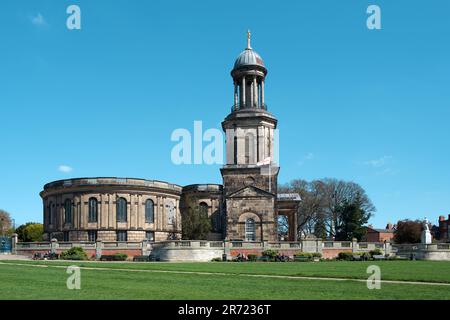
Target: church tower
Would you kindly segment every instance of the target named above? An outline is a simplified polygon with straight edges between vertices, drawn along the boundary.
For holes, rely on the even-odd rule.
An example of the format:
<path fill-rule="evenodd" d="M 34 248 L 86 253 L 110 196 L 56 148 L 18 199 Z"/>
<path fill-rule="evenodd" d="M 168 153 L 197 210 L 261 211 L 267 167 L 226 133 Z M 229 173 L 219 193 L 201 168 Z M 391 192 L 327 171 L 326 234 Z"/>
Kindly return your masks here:
<path fill-rule="evenodd" d="M 234 84 L 234 103 L 229 114 L 222 123 L 222 127 L 226 134 L 226 163 L 221 169 L 223 180 L 226 211 L 226 239 L 231 240 L 264 241 L 277 241 L 276 209 L 277 191 L 277 179 L 279 168 L 274 161 L 274 135 L 277 123 L 276 118 L 268 111 L 265 102 L 265 81 L 267 70 L 262 59 L 257 52 L 252 49 L 250 41 L 250 32 L 247 32 L 247 47 L 238 57 L 231 72 Z"/>

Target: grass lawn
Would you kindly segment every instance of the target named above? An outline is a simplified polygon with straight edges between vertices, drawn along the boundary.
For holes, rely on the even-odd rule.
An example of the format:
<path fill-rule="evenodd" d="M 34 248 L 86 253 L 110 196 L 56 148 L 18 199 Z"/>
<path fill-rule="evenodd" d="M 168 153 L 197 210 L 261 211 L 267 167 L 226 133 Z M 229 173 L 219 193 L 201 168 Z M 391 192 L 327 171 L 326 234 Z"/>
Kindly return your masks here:
<path fill-rule="evenodd" d="M 450 286 L 423 284 L 393 283 L 382 283 L 380 290 L 368 290 L 365 282 L 357 282 L 350 279 L 367 279 L 366 269 L 368 265 L 375 264 L 380 267 L 382 280 L 395 280 L 446 283 L 450 283 L 450 262 L 414 261 L 348 262 L 292 263 L 123 263 L 44 261 L 7 261 L 7 263 L 30 264 L 24 266 L 6 264 L 0 261 L 0 299 L 450 299 Z M 105 270 L 81 269 L 81 290 L 68 290 L 66 286 L 67 274 L 66 269 L 57 266 L 76 265 L 87 267 L 105 268 Z M 261 275 L 285 276 L 335 277 L 349 279 L 344 281 L 330 280 L 261 277 Z M 156 270 L 172 272 L 132 272 L 127 270 Z M 193 274 L 180 272 L 206 272 L 209 274 Z M 33 263 L 48 266 L 43 268 L 32 266 Z M 260 275 L 256 278 L 248 275 Z"/>

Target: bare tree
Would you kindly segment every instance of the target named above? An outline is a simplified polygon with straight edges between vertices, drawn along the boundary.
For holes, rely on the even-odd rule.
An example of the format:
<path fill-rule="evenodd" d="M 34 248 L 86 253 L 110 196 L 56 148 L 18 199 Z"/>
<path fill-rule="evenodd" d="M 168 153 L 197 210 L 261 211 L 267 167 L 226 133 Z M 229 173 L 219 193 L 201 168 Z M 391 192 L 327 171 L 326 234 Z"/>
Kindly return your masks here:
<path fill-rule="evenodd" d="M 1 209 L 0 210 L 0 234 L 3 235 L 8 232 L 11 228 L 12 226 L 12 222 L 11 217 L 9 213 Z"/>
<path fill-rule="evenodd" d="M 357 183 L 334 179 L 327 178 L 317 182 L 320 192 L 320 196 L 323 200 L 325 217 L 324 221 L 327 232 L 331 237 L 336 237 L 336 231 L 343 223 L 341 214 L 340 213 L 340 208 L 345 204 L 351 204 L 357 202 L 359 203 L 361 208 L 371 217 L 376 210 L 375 207 L 367 195 L 364 189 Z"/>
<path fill-rule="evenodd" d="M 314 232 L 314 227 L 318 218 L 323 210 L 323 200 L 320 196 L 317 181 L 310 182 L 300 179 L 293 180 L 289 183 L 280 187 L 282 193 L 283 192 L 298 193 L 302 199 L 299 205 L 297 215 L 297 233 L 300 237 Z"/>
<path fill-rule="evenodd" d="M 300 194 L 301 198 L 297 214 L 297 232 L 300 237 L 309 234 L 314 234 L 321 238 L 327 235 L 333 238 L 336 236 L 336 230 L 343 225 L 343 220 L 340 208 L 345 204 L 354 203 L 358 202 L 362 208 L 370 217 L 376 209 L 362 187 L 356 183 L 335 179 L 327 178 L 309 182 L 301 179 L 297 179 L 279 187 L 279 192 L 287 192 Z"/>

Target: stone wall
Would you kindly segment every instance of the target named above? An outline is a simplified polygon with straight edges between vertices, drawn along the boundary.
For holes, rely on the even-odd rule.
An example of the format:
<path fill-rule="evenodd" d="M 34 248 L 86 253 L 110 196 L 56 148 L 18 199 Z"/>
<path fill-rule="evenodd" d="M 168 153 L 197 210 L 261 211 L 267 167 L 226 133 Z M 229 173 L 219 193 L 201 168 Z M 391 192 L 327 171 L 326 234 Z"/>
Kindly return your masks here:
<path fill-rule="evenodd" d="M 179 208 L 179 203 L 182 187 L 161 181 L 120 178 L 94 178 L 90 179 L 72 179 L 52 182 L 44 186 L 44 190 L 40 194 L 43 200 L 44 212 L 44 239 L 48 241 L 55 238 L 61 241 L 68 236 L 68 241 L 88 241 L 88 231 L 97 231 L 97 238 L 106 241 L 116 241 L 117 237 L 115 230 L 127 231 L 128 241 L 141 241 L 145 239 L 145 231 L 154 231 L 156 240 L 165 240 L 181 237 L 181 216 Z M 117 202 L 120 197 L 126 200 L 126 222 L 117 222 Z M 147 221 L 145 217 L 146 204 L 150 199 L 153 203 L 153 221 Z M 91 222 L 89 218 L 89 200 L 96 200 L 96 219 Z M 66 204 L 67 200 L 70 204 L 69 208 Z M 70 220 L 65 218 L 71 216 Z"/>

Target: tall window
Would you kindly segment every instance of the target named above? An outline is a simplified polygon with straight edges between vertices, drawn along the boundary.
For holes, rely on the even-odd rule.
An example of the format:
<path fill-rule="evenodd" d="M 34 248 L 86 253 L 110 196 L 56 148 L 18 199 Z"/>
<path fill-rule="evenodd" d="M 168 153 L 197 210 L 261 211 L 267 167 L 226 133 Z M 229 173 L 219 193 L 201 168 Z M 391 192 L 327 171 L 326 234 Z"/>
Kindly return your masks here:
<path fill-rule="evenodd" d="M 145 222 L 148 223 L 153 223 L 154 221 L 154 204 L 152 200 L 150 199 L 148 199 L 145 204 Z"/>
<path fill-rule="evenodd" d="M 255 223 L 254 219 L 249 218 L 249 219 L 246 220 L 245 225 L 245 237 L 246 241 L 254 241 L 256 240 L 256 236 Z"/>
<path fill-rule="evenodd" d="M 254 159 L 254 143 L 253 134 L 249 133 L 250 134 L 246 134 L 245 139 L 245 163 L 247 164 L 251 164 L 255 162 Z"/>
<path fill-rule="evenodd" d="M 97 231 L 93 230 L 89 230 L 88 233 L 88 241 L 95 242 L 97 239 Z"/>
<path fill-rule="evenodd" d="M 65 214 L 65 223 L 72 223 L 72 203 L 70 199 L 66 199 L 64 204 Z"/>
<path fill-rule="evenodd" d="M 126 199 L 123 198 L 119 198 L 116 203 L 116 218 L 117 222 L 127 222 L 127 203 Z"/>
<path fill-rule="evenodd" d="M 203 216 L 208 216 L 208 206 L 205 202 L 201 202 L 199 205 L 200 209 L 200 214 Z"/>
<path fill-rule="evenodd" d="M 70 241 L 69 232 L 63 232 L 63 241 L 66 242 Z"/>
<path fill-rule="evenodd" d="M 149 241 L 154 241 L 154 231 L 146 231 L 146 239 Z"/>
<path fill-rule="evenodd" d="M 127 231 L 125 231 L 119 230 L 121 231 L 117 231 L 117 241 L 123 241 L 121 242 L 127 241 Z"/>
<path fill-rule="evenodd" d="M 49 224 L 54 224 L 54 211 L 53 202 L 50 202 L 48 206 L 48 216 Z"/>
<path fill-rule="evenodd" d="M 98 216 L 98 202 L 96 198 L 90 198 L 88 203 L 89 207 L 89 212 L 88 221 L 91 222 L 97 222 Z"/>

